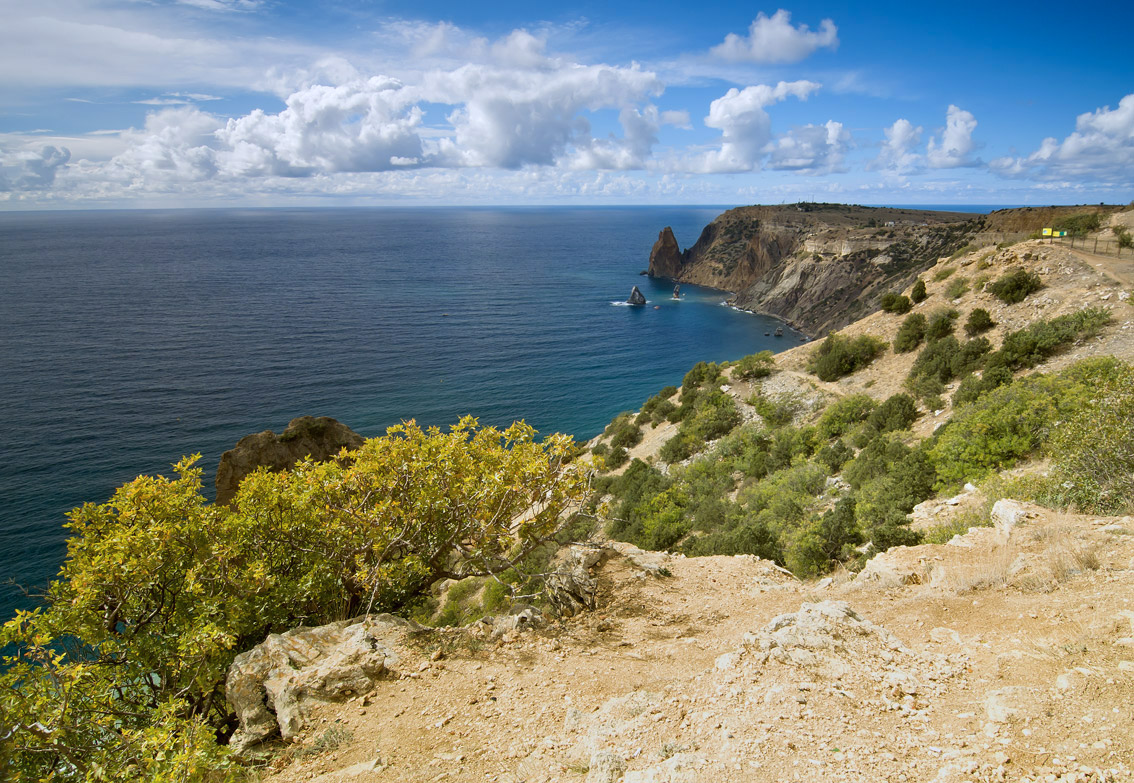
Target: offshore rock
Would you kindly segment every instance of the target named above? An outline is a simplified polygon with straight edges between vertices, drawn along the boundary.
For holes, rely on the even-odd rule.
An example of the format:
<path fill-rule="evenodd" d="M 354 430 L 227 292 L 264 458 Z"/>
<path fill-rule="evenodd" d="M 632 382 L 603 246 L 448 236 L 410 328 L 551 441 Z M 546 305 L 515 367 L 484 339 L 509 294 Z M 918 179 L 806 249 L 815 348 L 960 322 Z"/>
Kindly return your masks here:
<path fill-rule="evenodd" d="M 627 303 L 634 305 L 645 305 L 647 301 L 646 299 L 637 286 L 633 286 L 631 293 L 627 301 Z"/>
<path fill-rule="evenodd" d="M 364 443 L 364 438 L 333 418 L 304 416 L 292 420 L 280 436 L 269 430 L 243 437 L 232 450 L 224 452 L 218 466 L 215 482 L 218 504 L 227 504 L 235 495 L 241 481 L 260 466 L 266 466 L 272 471 L 286 470 L 302 459 L 309 457 L 316 461 L 325 461 L 335 456 L 343 449 L 357 449 Z"/>
<path fill-rule="evenodd" d="M 306 727 L 310 711 L 320 704 L 365 694 L 397 664 L 399 659 L 395 646 L 405 632 L 416 627 L 413 623 L 387 613 L 346 620 L 315 628 L 299 627 L 281 634 L 272 634 L 262 643 L 236 657 L 227 674 L 226 697 L 238 718 L 239 727 L 230 741 L 234 751 L 240 753 L 278 734 L 285 740 L 292 738 Z"/>
<path fill-rule="evenodd" d="M 658 238 L 651 251 L 649 259 L 648 276 L 655 277 L 675 278 L 680 276 L 685 258 L 670 227 L 666 226 L 660 233 Z"/>

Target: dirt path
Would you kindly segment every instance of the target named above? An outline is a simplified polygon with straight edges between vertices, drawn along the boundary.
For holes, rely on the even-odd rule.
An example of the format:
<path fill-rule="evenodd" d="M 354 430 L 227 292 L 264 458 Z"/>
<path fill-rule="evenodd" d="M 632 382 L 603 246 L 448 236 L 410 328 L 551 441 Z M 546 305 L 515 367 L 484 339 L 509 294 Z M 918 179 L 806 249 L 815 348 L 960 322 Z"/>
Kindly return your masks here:
<path fill-rule="evenodd" d="M 422 646 L 420 663 L 406 661 L 402 678 L 381 682 L 370 701 L 327 706 L 295 750 L 282 755 L 266 780 L 347 783 L 354 781 L 498 781 L 502 783 L 716 783 L 793 780 L 852 781 L 1126 781 L 1134 778 L 1134 518 L 1071 517 L 1040 511 L 1010 534 L 979 528 L 958 545 L 898 548 L 879 578 L 802 583 L 755 557 L 669 558 L 666 577 L 647 576 L 618 555 L 599 567 L 600 610 L 534 631 L 431 655 L 431 646 Z M 349 738 L 334 750 L 311 751 L 329 729 Z"/>
<path fill-rule="evenodd" d="M 1134 257 L 1127 259 L 1095 254 L 1076 249 L 1065 248 L 1096 270 L 1114 280 L 1126 288 L 1134 287 Z"/>

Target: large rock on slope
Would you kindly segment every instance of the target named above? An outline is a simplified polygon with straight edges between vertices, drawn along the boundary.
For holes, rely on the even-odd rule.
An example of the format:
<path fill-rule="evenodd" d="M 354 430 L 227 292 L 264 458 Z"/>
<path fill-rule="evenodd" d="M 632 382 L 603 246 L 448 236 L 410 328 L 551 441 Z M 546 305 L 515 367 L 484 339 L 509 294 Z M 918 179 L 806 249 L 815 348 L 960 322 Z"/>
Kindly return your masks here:
<path fill-rule="evenodd" d="M 241 481 L 260 466 L 266 466 L 273 471 L 285 470 L 308 456 L 317 461 L 325 461 L 338 454 L 343 448 L 356 449 L 363 444 L 364 438 L 333 418 L 304 416 L 292 420 L 280 436 L 269 430 L 243 437 L 235 447 L 222 455 L 215 480 L 218 504 L 226 504 L 234 497 Z"/>
<path fill-rule="evenodd" d="M 287 741 L 307 727 L 311 710 L 321 704 L 368 693 L 377 681 L 390 674 L 399 661 L 398 646 L 406 632 L 420 627 L 393 615 L 383 614 L 361 617 L 314 628 L 300 627 L 281 634 L 272 634 L 262 643 L 235 658 L 226 677 L 226 698 L 238 717 L 239 727 L 229 743 L 239 753 L 278 735 Z"/>

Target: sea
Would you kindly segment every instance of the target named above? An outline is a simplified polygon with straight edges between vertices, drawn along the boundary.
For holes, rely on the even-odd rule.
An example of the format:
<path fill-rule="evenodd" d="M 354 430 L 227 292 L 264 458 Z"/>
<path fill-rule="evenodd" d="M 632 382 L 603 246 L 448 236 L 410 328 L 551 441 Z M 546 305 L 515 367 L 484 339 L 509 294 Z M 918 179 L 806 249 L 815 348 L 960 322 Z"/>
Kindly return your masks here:
<path fill-rule="evenodd" d="M 297 415 L 331 416 L 370 437 L 405 419 L 445 427 L 467 414 L 501 427 L 521 418 L 543 433 L 558 431 L 589 440 L 619 412 L 632 409 L 701 360 L 732 360 L 766 348 L 777 352 L 799 344 L 803 336 L 788 327 L 776 338 L 777 320 L 725 307 L 725 292 L 683 284 L 681 300 L 671 299 L 672 284 L 640 275 L 659 230 L 670 225 L 682 246 L 690 246 L 723 207 L 347 208 L 0 212 L 0 409 L 5 420 L 0 445 L 0 621 L 31 606 L 64 561 L 67 511 L 86 502 L 105 502 L 115 488 L 141 474 L 165 474 L 184 455 L 201 453 L 208 496 L 220 455 L 248 433 L 282 429 Z M 635 284 L 649 300 L 643 308 L 623 304 Z"/>

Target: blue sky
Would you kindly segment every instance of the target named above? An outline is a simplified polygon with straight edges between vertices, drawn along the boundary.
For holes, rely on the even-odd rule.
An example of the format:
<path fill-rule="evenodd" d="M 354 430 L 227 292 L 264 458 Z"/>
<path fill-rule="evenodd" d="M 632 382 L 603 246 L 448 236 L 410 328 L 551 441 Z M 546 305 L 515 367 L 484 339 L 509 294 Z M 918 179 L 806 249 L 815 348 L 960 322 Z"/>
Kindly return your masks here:
<path fill-rule="evenodd" d="M 829 2 L 759 5 L 732 3 L 583 2 L 570 4 L 343 1 L 316 4 L 258 0 L 0 0 L 0 209 L 262 205 L 434 204 L 741 204 L 808 200 L 904 204 L 1023 204 L 1128 202 L 1134 199 L 1134 4 L 955 3 L 934 5 Z"/>

